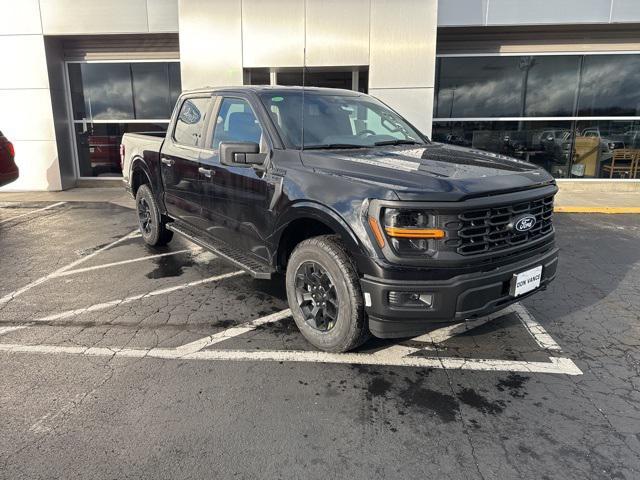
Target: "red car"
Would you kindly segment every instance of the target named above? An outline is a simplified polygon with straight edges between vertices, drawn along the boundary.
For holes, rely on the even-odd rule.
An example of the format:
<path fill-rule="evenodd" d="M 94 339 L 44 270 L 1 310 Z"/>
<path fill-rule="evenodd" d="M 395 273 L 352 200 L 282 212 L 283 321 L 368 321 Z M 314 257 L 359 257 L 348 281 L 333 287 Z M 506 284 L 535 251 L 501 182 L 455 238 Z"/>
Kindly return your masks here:
<path fill-rule="evenodd" d="M 5 185 L 17 179 L 19 175 L 19 171 L 17 166 L 14 161 L 15 155 L 15 151 L 13 145 L 0 131 L 0 187 Z"/>

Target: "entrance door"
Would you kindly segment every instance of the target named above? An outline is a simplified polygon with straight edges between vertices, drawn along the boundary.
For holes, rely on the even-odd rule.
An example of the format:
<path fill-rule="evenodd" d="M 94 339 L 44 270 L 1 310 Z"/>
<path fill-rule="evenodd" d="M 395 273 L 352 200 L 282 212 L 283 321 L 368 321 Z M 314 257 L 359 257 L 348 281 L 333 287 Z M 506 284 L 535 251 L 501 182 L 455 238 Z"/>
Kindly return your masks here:
<path fill-rule="evenodd" d="M 161 172 L 165 195 L 165 204 L 170 215 L 195 226 L 201 226 L 202 208 L 202 187 L 199 161 L 202 147 L 202 139 L 207 123 L 211 105 L 211 97 L 193 97 L 184 99 L 175 123 L 175 128 L 163 145 L 161 155 Z"/>
<path fill-rule="evenodd" d="M 268 146 L 265 134 L 247 98 L 235 97 L 222 97 L 215 121 L 211 143 L 203 153 L 201 163 L 203 167 L 211 170 L 210 180 L 203 180 L 204 210 L 203 215 L 209 223 L 207 229 L 209 233 L 233 246 L 268 260 L 265 235 L 270 231 L 271 216 L 268 210 L 270 195 L 273 191 L 265 178 L 266 173 L 262 166 L 232 167 L 220 164 L 219 147 L 220 142 L 250 142 L 259 143 L 261 153 L 267 152 Z"/>

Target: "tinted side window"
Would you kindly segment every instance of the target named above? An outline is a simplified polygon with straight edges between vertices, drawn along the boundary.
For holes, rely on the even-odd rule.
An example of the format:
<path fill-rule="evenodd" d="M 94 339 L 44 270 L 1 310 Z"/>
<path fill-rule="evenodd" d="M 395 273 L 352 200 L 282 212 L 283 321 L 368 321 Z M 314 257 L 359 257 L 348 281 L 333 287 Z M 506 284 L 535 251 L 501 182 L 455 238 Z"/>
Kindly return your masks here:
<path fill-rule="evenodd" d="M 183 102 L 176 123 L 174 134 L 175 141 L 181 144 L 191 146 L 197 146 L 199 140 L 202 134 L 209 108 L 210 98 L 189 98 Z"/>
<path fill-rule="evenodd" d="M 239 98 L 224 98 L 221 104 L 218 115 L 216 119 L 216 124 L 213 138 L 211 148 L 218 149 L 221 142 L 248 142 L 261 143 L 262 131 L 261 127 L 253 111 L 247 101 Z"/>

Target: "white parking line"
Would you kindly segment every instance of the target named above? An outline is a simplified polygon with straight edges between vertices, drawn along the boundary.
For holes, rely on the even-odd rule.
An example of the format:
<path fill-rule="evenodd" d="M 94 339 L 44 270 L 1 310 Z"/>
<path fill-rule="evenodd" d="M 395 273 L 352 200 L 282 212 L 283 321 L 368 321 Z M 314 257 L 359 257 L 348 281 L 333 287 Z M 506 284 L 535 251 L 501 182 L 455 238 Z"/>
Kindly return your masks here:
<path fill-rule="evenodd" d="M 278 321 L 290 317 L 291 313 L 291 309 L 286 309 L 260 318 L 223 331 L 213 335 L 208 336 L 190 343 L 177 347 L 177 351 L 181 352 L 185 355 L 199 351 L 209 346 L 238 336 L 256 329 L 258 326 Z"/>
<path fill-rule="evenodd" d="M 358 353 L 335 354 L 315 351 L 269 351 L 203 350 L 185 355 L 176 348 L 165 348 L 141 349 L 69 346 L 0 344 L 0 352 L 35 354 L 56 354 L 79 355 L 95 357 L 150 358 L 173 360 L 203 360 L 300 362 L 411 367 L 457 370 L 464 370 L 559 374 L 574 375 L 582 375 L 581 371 L 570 359 L 564 358 L 550 357 L 548 362 L 538 362 L 453 358 L 395 357 L 380 356 Z"/>
<path fill-rule="evenodd" d="M 25 325 L 16 326 L 0 327 L 0 336 L 4 335 L 10 332 L 23 329 L 26 328 L 32 324 L 27 324 Z"/>
<path fill-rule="evenodd" d="M 159 254 L 151 255 L 115 262 L 95 266 L 65 271 L 51 276 L 51 278 L 61 277 L 90 271 L 133 263 L 158 258 L 170 256 L 197 251 L 197 249 L 185 249 L 176 251 Z"/>
<path fill-rule="evenodd" d="M 235 271 L 230 273 L 209 277 L 204 279 L 166 288 L 124 298 L 125 299 L 118 299 L 81 308 L 67 311 L 32 320 L 34 322 L 46 322 L 73 317 L 84 313 L 102 310 L 130 303 L 142 299 L 170 293 L 188 288 L 213 282 L 237 276 L 246 273 L 243 271 Z"/>
<path fill-rule="evenodd" d="M 172 360 L 177 359 L 207 361 L 254 361 L 299 362 L 390 366 L 461 370 L 579 375 L 583 373 L 570 358 L 550 357 L 548 362 L 536 362 L 493 359 L 468 359 L 470 358 L 408 356 L 414 350 L 389 348 L 372 354 L 364 353 L 351 353 L 337 354 L 315 351 L 220 350 L 203 350 L 207 347 L 252 331 L 260 325 L 271 323 L 291 316 L 291 311 L 286 309 L 174 348 L 156 348 L 144 349 L 72 346 L 0 344 L 0 352 L 14 353 L 79 355 L 95 357 L 151 358 Z M 446 335 L 444 331 L 434 337 L 440 340 L 448 339 L 455 335 L 454 329 L 448 328 Z M 491 316 L 486 319 L 478 319 L 474 326 L 489 321 L 496 316 Z M 543 335 L 547 335 L 542 326 L 533 320 Z M 468 329 L 459 329 L 458 334 Z M 244 272 L 236 272 L 228 275 L 240 274 Z"/>
<path fill-rule="evenodd" d="M 68 265 L 64 266 L 45 276 L 41 277 L 25 286 L 6 295 L 0 299 L 0 306 L 7 303 L 23 293 L 47 281 L 52 278 L 54 278 L 62 273 L 72 269 L 77 266 L 85 262 L 106 250 L 124 241 L 139 235 L 141 235 L 137 229 L 128 234 L 95 251 L 88 255 L 72 262 Z"/>
<path fill-rule="evenodd" d="M 0 219 L 0 224 L 4 223 L 36 213 L 48 210 L 58 206 L 60 206 L 67 203 L 68 202 L 57 202 L 46 207 L 38 209 L 18 215 L 7 219 L 1 220 Z"/>
<path fill-rule="evenodd" d="M 518 315 L 526 328 L 541 348 L 546 350 L 559 351 L 562 349 L 555 341 L 535 319 L 525 307 L 519 304 L 514 304 L 514 310 Z"/>
<path fill-rule="evenodd" d="M 511 306 L 495 313 L 487 316 L 472 320 L 467 320 L 463 322 L 445 326 L 422 335 L 411 339 L 412 342 L 421 342 L 433 344 L 437 344 L 442 343 L 456 336 L 471 330 L 487 323 L 495 319 L 516 311 Z M 390 353 L 405 355 L 409 355 L 429 348 L 428 346 L 422 347 L 418 347 L 399 345 L 393 345 L 389 347 L 378 351 L 377 350 L 376 355 L 383 355 Z"/>

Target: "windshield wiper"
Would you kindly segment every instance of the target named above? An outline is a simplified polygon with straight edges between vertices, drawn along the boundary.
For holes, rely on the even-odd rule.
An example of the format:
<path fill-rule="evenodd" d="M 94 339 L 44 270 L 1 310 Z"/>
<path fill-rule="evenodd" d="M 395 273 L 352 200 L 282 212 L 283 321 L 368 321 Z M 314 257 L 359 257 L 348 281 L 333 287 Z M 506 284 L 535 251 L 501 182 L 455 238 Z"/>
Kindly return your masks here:
<path fill-rule="evenodd" d="M 399 145 L 405 145 L 403 144 L 410 145 L 423 144 L 422 142 L 418 142 L 413 140 L 407 140 L 395 139 L 397 140 L 392 140 L 375 142 L 374 145 L 377 146 Z"/>
<path fill-rule="evenodd" d="M 332 144 L 304 145 L 304 150 L 310 150 L 331 149 L 339 149 L 362 148 L 366 148 L 366 146 L 357 144 L 334 143 Z"/>

